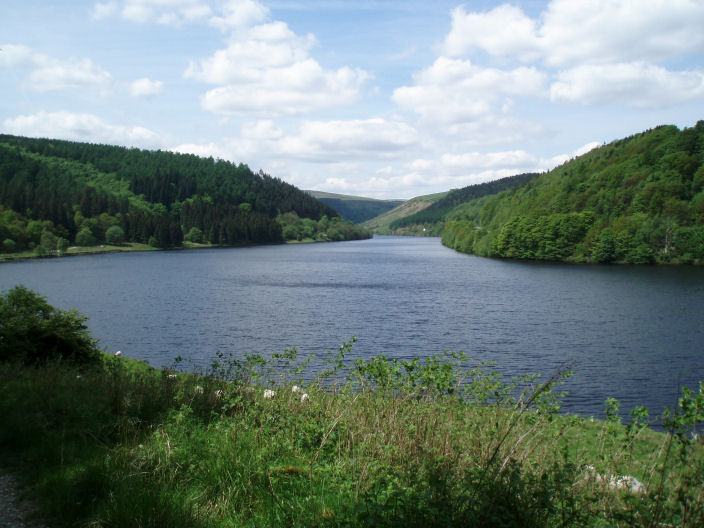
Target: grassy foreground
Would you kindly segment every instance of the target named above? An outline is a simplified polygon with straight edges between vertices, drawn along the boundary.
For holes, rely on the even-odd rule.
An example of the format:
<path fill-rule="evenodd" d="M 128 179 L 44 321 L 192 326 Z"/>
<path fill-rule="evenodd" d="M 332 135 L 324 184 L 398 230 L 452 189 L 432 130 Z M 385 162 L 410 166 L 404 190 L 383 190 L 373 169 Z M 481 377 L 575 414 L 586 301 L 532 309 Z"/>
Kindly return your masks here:
<path fill-rule="evenodd" d="M 16 472 L 28 483 L 41 515 L 54 526 L 119 527 L 446 526 L 704 526 L 704 457 L 701 443 L 692 439 L 693 428 L 702 420 L 704 394 L 685 391 L 678 410 L 664 420 L 673 433 L 658 433 L 647 427 L 645 410 L 637 410 L 630 425 L 621 425 L 611 401 L 608 421 L 594 421 L 559 415 L 551 383 L 537 385 L 534 378 L 509 383 L 477 364 L 465 369 L 467 360 L 460 353 L 405 363 L 380 356 L 347 369 L 347 377 L 341 375 L 349 343 L 325 360 L 326 370 L 302 388 L 293 385 L 304 369 L 292 349 L 267 360 L 253 355 L 241 360 L 220 356 L 208 373 L 198 375 L 168 370 L 156 370 L 126 358 L 105 356 L 99 365 L 76 367 L 57 360 L 38 367 L 12 362 L 0 362 L 0 463 Z"/>

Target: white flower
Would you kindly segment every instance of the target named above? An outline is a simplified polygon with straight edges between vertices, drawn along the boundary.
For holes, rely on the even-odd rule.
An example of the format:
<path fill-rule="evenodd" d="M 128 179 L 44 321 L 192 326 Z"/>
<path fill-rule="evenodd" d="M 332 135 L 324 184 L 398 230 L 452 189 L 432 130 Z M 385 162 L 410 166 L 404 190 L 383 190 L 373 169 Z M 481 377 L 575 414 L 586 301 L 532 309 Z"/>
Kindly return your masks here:
<path fill-rule="evenodd" d="M 202 386 L 198 385 L 196 385 L 194 389 L 194 392 L 197 394 L 203 394 L 204 390 Z"/>
<path fill-rule="evenodd" d="M 166 377 L 169 379 L 174 380 L 172 379 L 177 379 L 177 375 L 175 374 L 170 374 Z"/>
<path fill-rule="evenodd" d="M 302 390 L 299 386 L 295 385 L 292 388 L 292 392 L 295 393 L 301 393 L 302 391 Z"/>
<path fill-rule="evenodd" d="M 303 393 L 300 400 L 301 402 L 305 402 L 310 400 L 310 398 L 308 394 L 307 393 Z"/>
<path fill-rule="evenodd" d="M 266 389 L 263 394 L 264 399 L 270 399 L 274 398 L 275 395 L 275 391 L 268 389 Z"/>
<path fill-rule="evenodd" d="M 219 390 L 215 391 L 214 395 L 216 399 L 221 399 L 224 395 L 225 394 L 223 390 Z"/>
<path fill-rule="evenodd" d="M 119 350 L 117 351 L 116 351 L 114 355 L 118 357 L 122 355 L 121 351 Z"/>
<path fill-rule="evenodd" d="M 645 491 L 644 485 L 634 477 L 626 475 L 626 476 L 611 477 L 609 481 L 609 487 L 612 489 L 629 491 L 628 492 L 633 495 L 639 495 L 644 493 Z"/>

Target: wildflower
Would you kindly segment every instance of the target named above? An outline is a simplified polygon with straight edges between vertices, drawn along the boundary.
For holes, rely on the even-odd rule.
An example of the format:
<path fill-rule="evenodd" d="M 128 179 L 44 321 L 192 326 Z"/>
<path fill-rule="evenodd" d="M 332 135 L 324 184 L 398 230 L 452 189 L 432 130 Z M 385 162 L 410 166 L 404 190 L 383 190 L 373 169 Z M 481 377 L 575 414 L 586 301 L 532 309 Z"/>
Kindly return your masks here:
<path fill-rule="evenodd" d="M 626 475 L 614 476 L 605 475 L 597 473 L 595 467 L 591 465 L 587 465 L 583 468 L 587 478 L 593 478 L 595 482 L 604 485 L 612 490 L 621 490 L 626 491 L 632 495 L 641 495 L 646 493 L 645 486 L 633 476 Z"/>
<path fill-rule="evenodd" d="M 292 392 L 295 393 L 301 393 L 302 391 L 302 390 L 299 386 L 295 385 L 292 388 Z"/>
<path fill-rule="evenodd" d="M 166 377 L 169 379 L 173 380 L 177 378 L 177 375 L 175 374 L 170 374 Z"/>
<path fill-rule="evenodd" d="M 197 394 L 203 394 L 204 390 L 202 386 L 198 385 L 196 385 L 194 389 L 194 392 Z"/>
<path fill-rule="evenodd" d="M 224 395 L 225 394 L 223 390 L 216 390 L 214 394 L 215 398 L 217 399 L 221 399 Z"/>
<path fill-rule="evenodd" d="M 308 394 L 307 393 L 303 393 L 300 400 L 302 403 L 310 400 L 310 398 Z"/>
<path fill-rule="evenodd" d="M 645 493 L 644 485 L 634 477 L 626 475 L 627 476 L 620 476 L 616 477 L 612 476 L 609 480 L 609 488 L 617 490 L 624 490 L 633 495 L 640 495 Z"/>
<path fill-rule="evenodd" d="M 264 399 L 270 399 L 274 398 L 275 395 L 275 391 L 268 389 L 266 389 L 263 394 Z"/>
<path fill-rule="evenodd" d="M 119 349 L 118 351 L 116 351 L 114 355 L 117 357 L 119 357 L 123 354 L 122 353 Z"/>

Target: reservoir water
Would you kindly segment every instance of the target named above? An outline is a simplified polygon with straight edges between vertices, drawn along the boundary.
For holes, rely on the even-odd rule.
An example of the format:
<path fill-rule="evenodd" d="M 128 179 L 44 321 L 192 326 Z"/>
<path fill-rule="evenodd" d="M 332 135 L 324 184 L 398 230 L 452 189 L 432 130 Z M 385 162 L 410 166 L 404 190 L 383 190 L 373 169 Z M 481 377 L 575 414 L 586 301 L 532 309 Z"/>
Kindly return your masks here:
<path fill-rule="evenodd" d="M 441 246 L 438 238 L 378 237 L 364 241 L 206 250 L 107 254 L 0 264 L 0 291 L 21 283 L 45 296 L 53 306 L 78 309 L 89 317 L 88 326 L 104 350 L 144 360 L 157 367 L 170 365 L 178 355 L 206 368 L 218 351 L 240 355 L 247 353 L 270 354 L 295 346 L 304 354 L 333 350 L 353 336 L 357 339 L 348 360 L 385 353 L 389 357 L 411 358 L 462 350 L 475 360 L 494 361 L 505 376 L 539 372 L 547 377 L 566 365 L 573 369 L 563 410 L 584 415 L 602 416 L 606 397 L 621 399 L 624 413 L 636 405 L 648 405 L 652 415 L 674 405 L 681 385 L 696 389 L 704 376 L 704 269 L 687 267 L 591 266 L 513 262 L 467 256 Z"/>

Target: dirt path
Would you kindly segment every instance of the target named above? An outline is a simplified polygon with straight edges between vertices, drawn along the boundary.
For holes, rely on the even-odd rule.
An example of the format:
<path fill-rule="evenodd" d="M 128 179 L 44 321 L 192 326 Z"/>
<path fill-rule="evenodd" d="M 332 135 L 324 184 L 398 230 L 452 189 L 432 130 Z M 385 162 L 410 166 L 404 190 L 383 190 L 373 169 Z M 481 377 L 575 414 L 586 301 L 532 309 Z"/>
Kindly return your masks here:
<path fill-rule="evenodd" d="M 0 470 L 0 528 L 47 528 L 43 525 L 33 523 L 28 521 L 31 510 L 31 505 L 25 501 L 20 501 L 20 488 L 16 479 L 10 475 Z"/>

